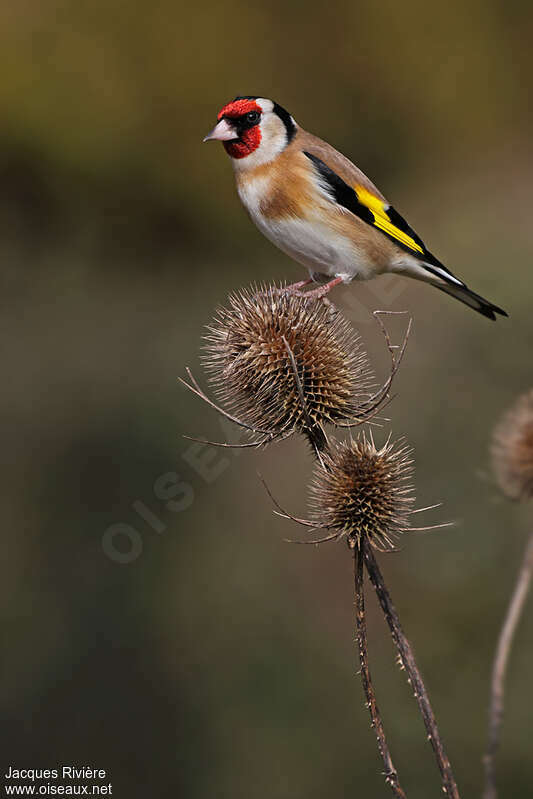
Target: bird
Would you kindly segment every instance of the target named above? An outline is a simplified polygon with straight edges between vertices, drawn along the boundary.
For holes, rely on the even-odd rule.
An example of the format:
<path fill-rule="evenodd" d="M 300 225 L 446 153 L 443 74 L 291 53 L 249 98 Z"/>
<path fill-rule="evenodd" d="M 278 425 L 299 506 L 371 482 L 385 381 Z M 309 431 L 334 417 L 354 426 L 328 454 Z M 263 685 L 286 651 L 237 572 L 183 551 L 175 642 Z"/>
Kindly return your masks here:
<path fill-rule="evenodd" d="M 203 141 L 221 141 L 232 162 L 238 195 L 248 214 L 259 230 L 282 251 L 307 268 L 310 277 L 286 287 L 299 295 L 323 297 L 335 286 L 357 280 L 367 280 L 383 274 L 398 274 L 429 283 L 492 320 L 496 320 L 496 314 L 507 316 L 506 312 L 474 292 L 441 263 L 428 249 L 422 240 L 371 181 L 358 167 L 331 145 L 300 127 L 290 113 L 273 100 L 258 96 L 240 95 L 221 108 L 217 116 L 217 123 Z M 308 288 L 311 284 L 319 284 L 317 288 Z"/>

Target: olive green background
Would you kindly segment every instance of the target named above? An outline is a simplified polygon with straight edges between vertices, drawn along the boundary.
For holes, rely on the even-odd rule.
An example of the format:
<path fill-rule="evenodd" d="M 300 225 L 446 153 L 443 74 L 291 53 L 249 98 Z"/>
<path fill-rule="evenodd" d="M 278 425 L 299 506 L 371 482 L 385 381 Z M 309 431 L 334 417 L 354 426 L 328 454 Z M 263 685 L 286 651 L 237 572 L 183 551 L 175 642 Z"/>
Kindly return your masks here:
<path fill-rule="evenodd" d="M 492 424 L 519 392 L 531 387 L 531 264 L 533 255 L 531 127 L 532 5 L 514 0 L 429 2 L 219 3 L 23 0 L 0 7 L 0 229 L 4 428 L 2 621 L 6 631 L 1 715 L 6 728 L 5 767 L 55 767 L 66 762 L 106 768 L 116 797 L 176 796 L 287 799 L 388 795 L 355 668 L 351 558 L 345 544 L 297 548 L 282 539 L 303 533 L 277 517 L 256 473 L 260 469 L 279 501 L 303 515 L 312 460 L 305 443 L 296 439 L 261 451 L 223 451 L 190 444 L 181 434 L 239 438 L 176 381 L 189 364 L 200 377 L 199 350 L 205 324 L 229 292 L 256 281 L 297 280 L 304 272 L 259 235 L 239 205 L 228 160 L 219 144 L 201 145 L 221 106 L 239 93 L 273 96 L 304 126 L 336 145 L 368 173 L 447 266 L 511 315 L 492 323 L 430 287 L 393 278 L 336 290 L 334 298 L 362 335 L 379 377 L 388 373 L 387 352 L 369 312 L 378 307 L 412 312 L 414 327 L 387 422 L 375 437 L 405 435 L 416 451 L 418 504 L 444 503 L 423 522 L 458 521 L 454 528 L 405 536 L 400 553 L 379 557 L 396 605 L 418 656 L 463 797 L 480 796 L 491 656 L 533 513 L 502 500 L 490 477 L 488 446 Z M 410 799 L 441 796 L 438 775 L 417 711 L 374 599 L 369 595 L 370 656 L 378 697 L 396 764 Z M 503 798 L 524 797 L 531 792 L 533 639 L 529 604 L 512 654 L 503 746 L 498 767 Z M 396 341 L 405 322 L 400 316 L 391 322 Z"/>

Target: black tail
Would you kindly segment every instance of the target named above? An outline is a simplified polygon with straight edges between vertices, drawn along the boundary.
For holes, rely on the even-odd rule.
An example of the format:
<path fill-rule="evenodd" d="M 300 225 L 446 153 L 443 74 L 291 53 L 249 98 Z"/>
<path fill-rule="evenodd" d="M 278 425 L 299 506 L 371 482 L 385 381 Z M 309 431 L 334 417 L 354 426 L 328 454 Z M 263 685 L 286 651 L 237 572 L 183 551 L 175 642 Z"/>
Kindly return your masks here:
<path fill-rule="evenodd" d="M 464 286 L 450 284 L 444 285 L 433 283 L 437 288 L 454 297 L 488 318 L 492 320 L 496 320 L 496 314 L 507 317 L 508 315 L 504 310 L 484 299 L 484 298 L 470 290 L 468 287 Z"/>

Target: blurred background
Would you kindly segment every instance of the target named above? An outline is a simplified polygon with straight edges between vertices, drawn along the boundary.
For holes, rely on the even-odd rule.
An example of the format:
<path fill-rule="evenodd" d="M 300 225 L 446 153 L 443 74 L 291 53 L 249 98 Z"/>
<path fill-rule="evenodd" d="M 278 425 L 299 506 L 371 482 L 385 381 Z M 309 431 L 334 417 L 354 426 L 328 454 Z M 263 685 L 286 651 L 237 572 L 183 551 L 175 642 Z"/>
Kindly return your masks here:
<path fill-rule="evenodd" d="M 407 536 L 399 553 L 379 558 L 395 602 L 417 653 L 463 796 L 479 796 L 492 652 L 533 514 L 501 500 L 489 474 L 488 443 L 493 423 L 519 392 L 531 387 L 531 263 L 533 258 L 531 126 L 532 6 L 519 0 L 451 0 L 446 4 L 371 2 L 218 3 L 22 0 L 0 6 L 0 235 L 4 388 L 0 400 L 5 421 L 1 611 L 6 637 L 2 691 L 5 766 L 43 768 L 72 763 L 106 769 L 116 797 L 162 796 L 303 799 L 388 796 L 356 669 L 351 558 L 345 544 L 298 548 L 282 541 L 301 532 L 277 517 L 255 473 L 259 468 L 282 505 L 303 516 L 312 462 L 305 443 L 295 440 L 258 452 L 224 451 L 184 441 L 183 433 L 236 441 L 239 437 L 177 382 L 188 364 L 200 378 L 199 353 L 204 327 L 229 292 L 256 281 L 298 280 L 304 271 L 269 244 L 248 221 L 235 194 L 230 164 L 220 145 L 201 145 L 221 106 L 239 93 L 274 97 L 304 126 L 341 149 L 371 176 L 447 266 L 511 315 L 494 324 L 430 287 L 388 279 L 336 291 L 334 298 L 363 337 L 379 376 L 387 374 L 389 358 L 369 311 L 382 307 L 412 312 L 415 325 L 389 414 L 394 435 L 405 435 L 416 451 L 418 505 L 444 502 L 425 522 L 458 521 L 451 529 Z M 373 596 L 368 595 L 371 664 L 393 756 L 409 798 L 440 796 L 439 777 L 419 717 Z M 525 617 L 512 655 L 504 741 L 498 766 L 502 797 L 523 797 L 531 793 L 531 626 Z M 402 319 L 393 322 L 393 336 L 401 337 Z"/>

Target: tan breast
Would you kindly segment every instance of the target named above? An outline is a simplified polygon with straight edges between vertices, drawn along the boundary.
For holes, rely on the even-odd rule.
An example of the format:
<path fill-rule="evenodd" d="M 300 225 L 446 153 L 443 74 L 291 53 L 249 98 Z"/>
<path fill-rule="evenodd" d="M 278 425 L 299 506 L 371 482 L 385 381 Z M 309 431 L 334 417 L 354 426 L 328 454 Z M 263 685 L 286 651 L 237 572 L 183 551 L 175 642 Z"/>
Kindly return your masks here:
<path fill-rule="evenodd" d="M 237 188 L 242 201 L 251 213 L 255 211 L 261 213 L 266 219 L 279 220 L 291 217 L 307 217 L 309 212 L 320 200 L 315 187 L 311 164 L 301 151 L 291 143 L 274 161 L 260 165 L 250 170 L 242 171 L 236 174 Z"/>

